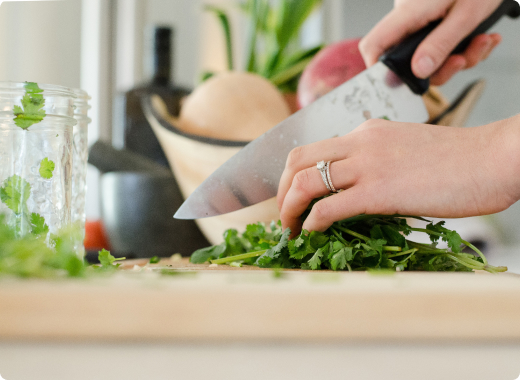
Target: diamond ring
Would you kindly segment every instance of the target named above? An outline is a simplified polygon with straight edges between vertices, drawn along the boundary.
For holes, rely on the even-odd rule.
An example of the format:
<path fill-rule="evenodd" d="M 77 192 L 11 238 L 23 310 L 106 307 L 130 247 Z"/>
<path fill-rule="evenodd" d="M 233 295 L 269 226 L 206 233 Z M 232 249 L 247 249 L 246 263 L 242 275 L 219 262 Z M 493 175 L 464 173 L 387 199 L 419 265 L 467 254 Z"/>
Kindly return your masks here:
<path fill-rule="evenodd" d="M 333 185 L 332 182 L 330 172 L 330 167 L 331 161 L 325 162 L 326 161 L 321 161 L 317 163 L 317 168 L 320 172 L 323 181 L 327 189 L 332 193 L 337 193 L 337 191 Z"/>

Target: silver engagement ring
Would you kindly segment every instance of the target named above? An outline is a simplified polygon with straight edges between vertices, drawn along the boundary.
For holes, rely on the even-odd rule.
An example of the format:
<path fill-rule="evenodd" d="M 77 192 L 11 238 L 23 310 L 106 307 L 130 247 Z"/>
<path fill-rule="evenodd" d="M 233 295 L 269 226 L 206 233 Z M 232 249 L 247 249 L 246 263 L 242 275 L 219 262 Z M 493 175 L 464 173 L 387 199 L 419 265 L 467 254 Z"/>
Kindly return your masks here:
<path fill-rule="evenodd" d="M 330 167 L 331 161 L 325 162 L 326 161 L 321 161 L 317 163 L 317 168 L 320 172 L 323 181 L 327 189 L 332 193 L 336 193 L 338 192 L 335 188 L 332 183 L 330 172 Z"/>

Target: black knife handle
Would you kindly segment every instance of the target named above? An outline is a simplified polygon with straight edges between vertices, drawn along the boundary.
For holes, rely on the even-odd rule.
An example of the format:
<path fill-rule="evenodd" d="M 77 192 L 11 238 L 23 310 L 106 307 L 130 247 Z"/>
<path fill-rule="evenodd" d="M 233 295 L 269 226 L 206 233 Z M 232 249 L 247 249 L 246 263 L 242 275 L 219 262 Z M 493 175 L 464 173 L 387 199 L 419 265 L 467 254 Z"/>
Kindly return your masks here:
<path fill-rule="evenodd" d="M 412 72 L 411 63 L 412 58 L 418 46 L 443 20 L 438 20 L 431 23 L 419 31 L 405 39 L 405 40 L 388 51 L 379 59 L 385 64 L 407 84 L 414 93 L 421 95 L 428 90 L 430 83 L 429 79 L 421 79 L 416 77 Z M 484 33 L 494 25 L 502 16 L 507 15 L 513 18 L 520 17 L 520 4 L 513 0 L 504 0 L 499 7 L 456 47 L 452 54 L 462 53 L 469 45 L 474 37 Z"/>

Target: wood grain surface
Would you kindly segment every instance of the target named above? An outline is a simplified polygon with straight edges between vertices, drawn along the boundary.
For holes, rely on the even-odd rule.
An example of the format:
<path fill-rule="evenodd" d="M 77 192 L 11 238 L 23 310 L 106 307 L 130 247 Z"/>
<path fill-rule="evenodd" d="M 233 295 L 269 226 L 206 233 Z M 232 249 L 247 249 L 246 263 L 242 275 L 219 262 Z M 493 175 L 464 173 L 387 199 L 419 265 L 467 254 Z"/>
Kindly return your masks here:
<path fill-rule="evenodd" d="M 206 265 L 192 265 L 185 260 L 165 261 L 138 271 L 129 270 L 110 278 L 87 280 L 42 281 L 38 280 L 1 280 L 0 285 L 0 340 L 81 340 L 118 341 L 122 340 L 197 341 L 255 340 L 356 341 L 420 340 L 425 341 L 520 341 L 520 279 L 517 275 L 476 273 L 397 273 L 393 275 L 378 275 L 361 272 L 353 273 L 288 271 L 277 276 L 273 271 L 254 268 L 210 267 Z M 137 263 L 144 267 L 146 260 L 125 263 L 125 268 L 132 269 Z M 156 270 L 172 270 L 173 276 L 160 275 Z"/>

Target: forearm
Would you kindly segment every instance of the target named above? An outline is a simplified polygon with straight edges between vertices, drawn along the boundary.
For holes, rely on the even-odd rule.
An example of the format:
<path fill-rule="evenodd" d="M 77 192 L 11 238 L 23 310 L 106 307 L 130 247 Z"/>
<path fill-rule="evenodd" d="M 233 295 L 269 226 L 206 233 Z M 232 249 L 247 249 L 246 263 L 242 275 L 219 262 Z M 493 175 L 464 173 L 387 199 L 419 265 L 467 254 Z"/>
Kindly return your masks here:
<path fill-rule="evenodd" d="M 502 184 L 503 194 L 508 207 L 520 199 L 520 114 L 510 118 L 493 123 L 483 127 L 489 130 L 490 148 L 488 153 L 491 162 L 493 162 L 493 167 L 497 180 Z"/>

